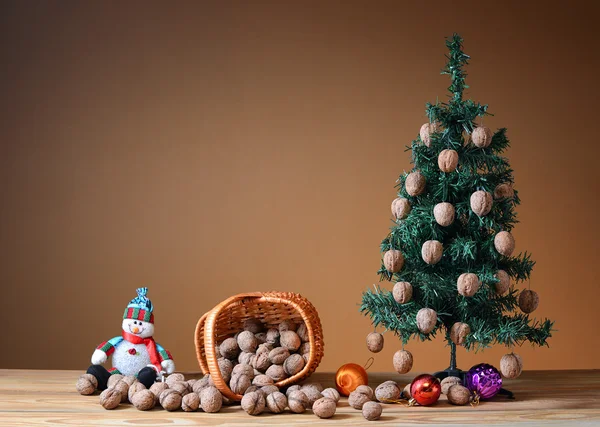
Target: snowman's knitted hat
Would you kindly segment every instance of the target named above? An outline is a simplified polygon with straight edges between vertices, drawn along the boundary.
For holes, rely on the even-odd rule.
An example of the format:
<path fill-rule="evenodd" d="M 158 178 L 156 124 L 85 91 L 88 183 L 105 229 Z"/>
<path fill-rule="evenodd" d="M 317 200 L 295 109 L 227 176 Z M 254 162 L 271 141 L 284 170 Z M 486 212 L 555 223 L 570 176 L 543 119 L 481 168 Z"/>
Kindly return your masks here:
<path fill-rule="evenodd" d="M 134 319 L 143 321 L 151 323 L 154 323 L 153 308 L 152 302 L 146 297 L 149 288 L 143 287 L 145 288 L 138 288 L 137 291 L 138 296 L 130 301 L 124 313 L 124 319 Z"/>

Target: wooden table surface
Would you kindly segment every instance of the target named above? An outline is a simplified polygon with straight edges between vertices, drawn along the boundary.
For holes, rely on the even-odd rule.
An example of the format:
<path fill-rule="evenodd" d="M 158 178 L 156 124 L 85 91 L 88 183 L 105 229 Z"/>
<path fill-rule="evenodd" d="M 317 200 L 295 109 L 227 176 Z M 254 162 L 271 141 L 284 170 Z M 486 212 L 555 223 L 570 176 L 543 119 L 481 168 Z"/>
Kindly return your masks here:
<path fill-rule="evenodd" d="M 362 416 L 360 412 L 349 407 L 346 398 L 340 401 L 336 415 L 330 420 L 320 420 L 309 411 L 302 414 L 285 413 L 276 415 L 266 413 L 256 417 L 249 416 L 238 406 L 223 408 L 221 412 L 212 414 L 202 413 L 168 412 L 159 408 L 145 412 L 139 411 L 129 404 L 122 404 L 117 409 L 109 411 L 100 407 L 98 395 L 82 396 L 75 391 L 75 383 L 81 371 L 0 370 L 0 426 L 26 426 L 51 425 L 88 426 L 127 425 L 131 426 L 156 425 L 166 426 L 209 425 L 240 426 L 245 424 L 264 425 L 355 425 L 369 424 Z M 479 425 L 562 426 L 600 426 L 600 370 L 581 370 L 577 371 L 525 371 L 519 379 L 506 381 L 506 386 L 515 393 L 515 400 L 498 397 L 474 407 L 468 406 L 458 407 L 450 405 L 443 396 L 438 403 L 430 407 L 407 407 L 397 404 L 384 405 L 383 416 L 372 425 L 413 425 L 426 426 L 452 424 L 475 426 Z M 408 383 L 415 374 L 401 376 L 396 374 L 370 373 L 372 387 L 391 378 L 402 384 Z M 333 373 L 316 373 L 309 379 L 330 387 L 333 383 Z M 190 373 L 186 378 L 200 377 Z"/>

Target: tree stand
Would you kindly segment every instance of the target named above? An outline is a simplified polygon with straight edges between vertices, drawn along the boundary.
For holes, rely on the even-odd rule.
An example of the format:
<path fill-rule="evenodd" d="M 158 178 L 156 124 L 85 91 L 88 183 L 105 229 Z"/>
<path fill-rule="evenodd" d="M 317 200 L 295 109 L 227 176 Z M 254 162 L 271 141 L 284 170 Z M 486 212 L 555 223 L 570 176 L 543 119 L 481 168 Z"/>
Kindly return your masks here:
<path fill-rule="evenodd" d="M 456 345 L 450 341 L 451 354 L 450 361 L 450 365 L 447 369 L 433 373 L 435 374 L 432 375 L 441 380 L 450 376 L 457 377 L 461 379 L 464 383 L 464 379 L 466 372 L 458 368 L 456 364 Z M 503 388 L 501 388 L 497 395 L 502 395 L 507 397 L 507 399 L 515 399 L 513 392 Z"/>

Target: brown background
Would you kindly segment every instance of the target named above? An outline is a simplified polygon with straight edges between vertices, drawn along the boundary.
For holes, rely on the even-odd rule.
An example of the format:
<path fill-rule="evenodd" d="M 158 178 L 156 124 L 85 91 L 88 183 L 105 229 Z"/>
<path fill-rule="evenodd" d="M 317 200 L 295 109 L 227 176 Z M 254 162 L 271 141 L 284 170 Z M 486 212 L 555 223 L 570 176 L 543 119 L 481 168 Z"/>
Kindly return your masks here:
<path fill-rule="evenodd" d="M 221 300 L 238 292 L 277 289 L 301 292 L 319 308 L 326 338 L 326 355 L 320 369 L 333 370 L 346 361 L 364 362 L 370 355 L 363 342 L 371 323 L 357 312 L 362 291 L 378 280 L 379 244 L 390 226 L 390 206 L 397 176 L 411 165 L 405 149 L 425 120 L 424 102 L 446 97 L 447 77 L 438 75 L 444 63 L 444 37 L 458 31 L 465 37 L 466 51 L 474 57 L 468 69 L 471 98 L 488 104 L 495 116 L 485 121 L 492 128 L 507 126 L 514 146 L 508 151 L 523 202 L 516 231 L 517 251 L 531 250 L 537 262 L 531 286 L 542 295 L 536 316 L 555 318 L 557 330 L 550 349 L 519 348 L 528 369 L 600 368 L 595 310 L 598 293 L 598 203 L 597 75 L 600 64 L 592 3 L 539 8 L 534 2 L 512 2 L 501 6 L 486 2 L 277 2 L 29 2 L 2 2 L 1 20 L 0 115 L 0 239 L 1 320 L 4 328 L 0 368 L 85 369 L 96 344 L 120 333 L 121 313 L 139 285 L 147 285 L 156 308 L 157 340 L 172 351 L 181 370 L 197 370 L 192 337 L 197 318 Z M 448 353 L 441 339 L 428 343 L 409 342 L 417 370 L 430 371 L 447 366 Z M 497 362 L 506 349 L 498 347 L 473 355 L 459 349 L 459 365 L 466 368 L 479 361 Z M 385 351 L 376 356 L 374 371 L 392 370 L 391 356 L 400 344 L 388 334 Z"/>

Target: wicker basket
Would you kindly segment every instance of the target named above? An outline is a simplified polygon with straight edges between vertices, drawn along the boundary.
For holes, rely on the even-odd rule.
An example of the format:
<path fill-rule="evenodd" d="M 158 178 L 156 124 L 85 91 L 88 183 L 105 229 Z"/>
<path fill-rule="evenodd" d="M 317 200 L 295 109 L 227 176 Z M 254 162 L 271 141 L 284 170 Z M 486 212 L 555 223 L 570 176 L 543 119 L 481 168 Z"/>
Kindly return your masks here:
<path fill-rule="evenodd" d="M 251 318 L 260 320 L 268 327 L 276 327 L 282 321 L 286 319 L 304 321 L 308 331 L 310 347 L 310 355 L 305 367 L 298 373 L 274 384 L 279 387 L 284 387 L 298 382 L 306 378 L 316 370 L 324 354 L 324 346 L 322 328 L 316 309 L 309 301 L 300 295 L 294 293 L 274 292 L 254 292 L 250 293 L 239 294 L 223 301 L 199 319 L 195 333 L 195 343 L 198 362 L 204 374 L 210 373 L 215 386 L 228 398 L 237 401 L 242 400 L 242 395 L 233 393 L 223 378 L 219 369 L 215 352 L 215 346 L 224 339 L 233 335 L 243 329 L 244 321 Z"/>

